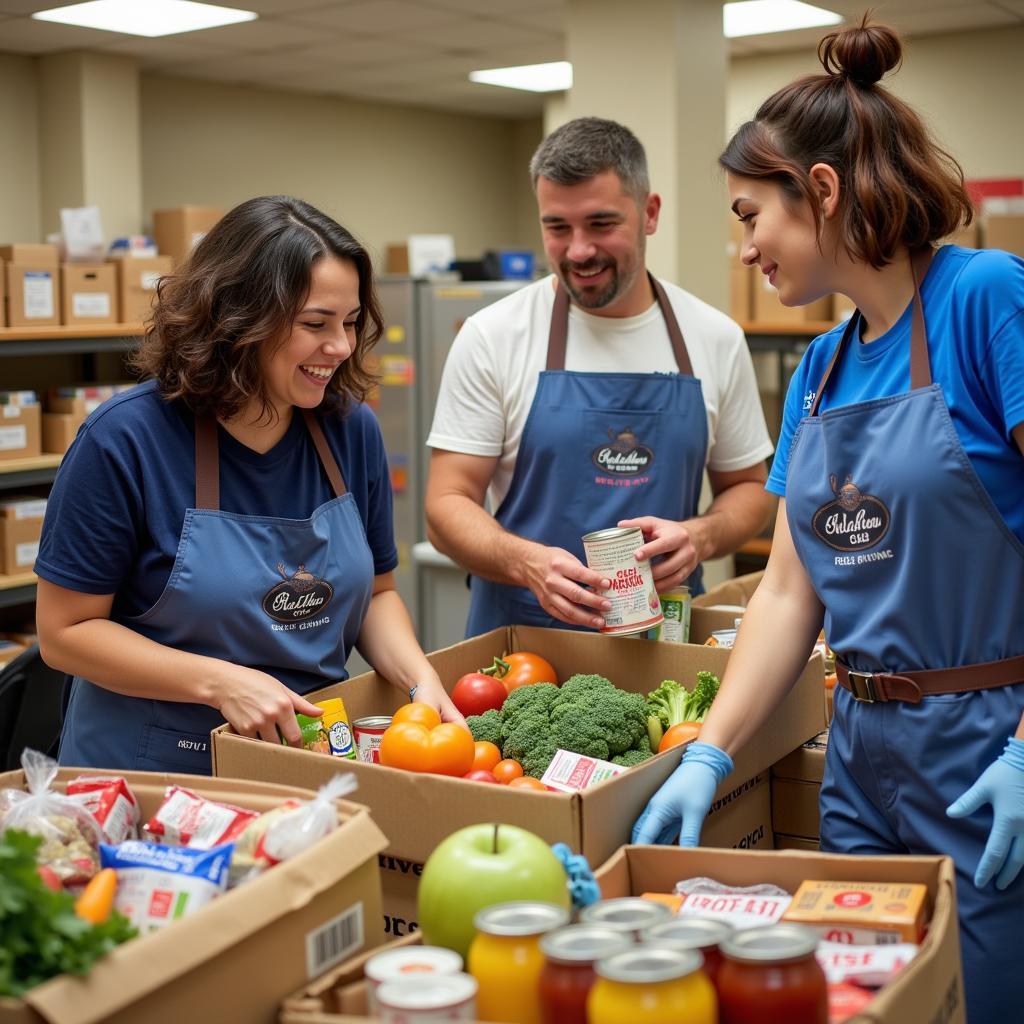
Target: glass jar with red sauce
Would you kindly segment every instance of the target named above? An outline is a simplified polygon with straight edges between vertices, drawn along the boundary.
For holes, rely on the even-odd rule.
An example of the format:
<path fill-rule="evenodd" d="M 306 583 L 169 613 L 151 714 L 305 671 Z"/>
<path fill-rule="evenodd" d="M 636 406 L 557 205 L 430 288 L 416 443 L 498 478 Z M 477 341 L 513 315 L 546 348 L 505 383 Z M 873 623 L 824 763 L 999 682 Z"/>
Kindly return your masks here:
<path fill-rule="evenodd" d="M 828 1003 L 826 977 L 815 957 L 817 938 L 814 932 L 800 925 L 781 923 L 773 926 L 737 931 L 721 945 L 722 961 L 717 977 L 721 1024 L 748 1024 L 751 1020 L 763 1024 L 828 1024 Z"/>
<path fill-rule="evenodd" d="M 715 985 L 721 961 L 720 945 L 734 933 L 733 927 L 727 922 L 712 918 L 692 916 L 678 916 L 670 920 L 646 929 L 641 936 L 642 941 L 682 949 L 695 950 L 702 953 L 704 960 L 703 971 Z"/>
<path fill-rule="evenodd" d="M 539 988 L 543 1024 L 587 1024 L 587 997 L 596 978 L 593 963 L 633 947 L 631 936 L 603 927 L 583 924 L 566 927 L 549 933 L 540 940 L 540 948 L 545 957 L 545 964 L 540 975 Z"/>

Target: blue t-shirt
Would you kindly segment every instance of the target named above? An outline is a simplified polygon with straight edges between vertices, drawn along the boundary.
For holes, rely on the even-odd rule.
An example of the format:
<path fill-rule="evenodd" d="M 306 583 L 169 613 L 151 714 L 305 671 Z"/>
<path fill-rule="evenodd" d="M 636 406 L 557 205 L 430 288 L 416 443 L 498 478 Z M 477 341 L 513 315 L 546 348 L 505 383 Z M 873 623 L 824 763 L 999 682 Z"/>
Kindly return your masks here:
<path fill-rule="evenodd" d="M 940 385 L 957 434 L 971 464 L 1009 528 L 1024 542 L 1024 457 L 1012 438 L 1012 429 L 1024 421 L 1024 260 L 999 250 L 971 250 L 947 245 L 937 251 L 921 289 L 933 381 Z M 867 344 L 851 339 L 829 381 L 819 407 L 820 411 L 906 392 L 910 386 L 909 370 L 911 303 L 888 332 Z M 779 442 L 767 484 L 767 490 L 784 497 L 790 450 L 797 425 L 809 412 L 822 377 L 845 328 L 845 322 L 815 339 L 806 351 L 788 389 Z M 913 444 L 913 438 L 891 438 L 893 444 Z"/>
<path fill-rule="evenodd" d="M 49 497 L 35 573 L 54 584 L 85 594 L 114 594 L 111 618 L 122 622 L 149 609 L 163 592 L 174 563 L 186 509 L 195 506 L 195 447 L 193 417 L 182 402 L 165 402 L 151 381 L 109 399 L 89 417 L 62 462 Z M 315 509 L 334 497 L 301 414 L 294 414 L 285 436 L 268 452 L 258 454 L 219 429 L 220 509 L 227 512 L 293 519 L 308 519 Z M 324 432 L 363 522 L 377 575 L 394 569 L 398 561 L 393 535 L 392 496 L 385 450 L 377 420 L 368 408 L 358 405 L 344 418 L 339 411 L 321 416 Z"/>

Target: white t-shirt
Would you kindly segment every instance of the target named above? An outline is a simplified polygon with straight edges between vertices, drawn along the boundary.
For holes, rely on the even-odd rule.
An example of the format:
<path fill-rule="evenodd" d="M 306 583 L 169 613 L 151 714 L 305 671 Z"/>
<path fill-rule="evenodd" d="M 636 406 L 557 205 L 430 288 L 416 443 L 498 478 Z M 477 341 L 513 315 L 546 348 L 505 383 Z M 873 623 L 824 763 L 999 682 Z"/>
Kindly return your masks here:
<path fill-rule="evenodd" d="M 481 456 L 500 457 L 488 494 L 491 509 L 499 508 L 510 486 L 523 431 L 535 394 L 539 374 L 545 367 L 554 293 L 554 278 L 550 276 L 517 291 L 470 316 L 459 331 L 447 358 L 427 446 L 433 448 Z M 750 355 L 741 328 L 726 315 L 673 284 L 662 281 L 682 331 L 695 375 L 701 382 L 708 423 L 707 468 L 725 472 L 745 469 L 763 460 L 774 451 L 765 422 Z M 625 318 L 595 317 L 571 302 L 565 370 L 582 372 L 678 372 L 661 309 L 655 303 L 641 315 Z"/>

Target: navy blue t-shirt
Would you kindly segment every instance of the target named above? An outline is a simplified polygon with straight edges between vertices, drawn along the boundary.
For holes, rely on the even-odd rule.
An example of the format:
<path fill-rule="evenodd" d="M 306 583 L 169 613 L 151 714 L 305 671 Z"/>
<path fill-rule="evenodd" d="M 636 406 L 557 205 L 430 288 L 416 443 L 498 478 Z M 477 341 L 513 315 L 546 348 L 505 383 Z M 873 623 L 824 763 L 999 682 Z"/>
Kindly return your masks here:
<path fill-rule="evenodd" d="M 151 608 L 164 589 L 174 564 L 186 509 L 195 506 L 195 446 L 193 417 L 182 402 L 165 402 L 150 381 L 107 401 L 89 417 L 62 462 L 49 498 L 35 571 L 43 579 L 77 592 L 115 595 L 110 618 L 122 622 Z M 223 512 L 307 520 L 316 508 L 334 497 L 301 414 L 294 414 L 285 436 L 267 453 L 256 453 L 219 428 L 220 506 Z M 393 534 L 392 495 L 385 450 L 377 420 L 366 406 L 357 406 L 345 417 L 338 411 L 321 416 L 324 432 L 359 511 L 378 575 L 396 568 L 398 560 Z"/>
<path fill-rule="evenodd" d="M 968 458 L 1006 524 L 1024 542 L 1024 458 L 1012 437 L 1012 429 L 1024 421 L 1024 260 L 999 250 L 972 250 L 947 245 L 937 251 L 921 288 L 933 380 L 940 385 L 958 436 Z M 887 333 L 864 345 L 852 337 L 829 381 L 819 407 L 820 411 L 907 392 L 910 386 L 909 365 L 912 303 Z M 779 441 L 767 486 L 768 491 L 784 497 L 791 444 L 799 421 L 809 413 L 819 383 L 845 328 L 845 322 L 814 340 L 806 351 L 788 389 Z M 913 444 L 912 438 L 892 438 L 892 444 Z"/>

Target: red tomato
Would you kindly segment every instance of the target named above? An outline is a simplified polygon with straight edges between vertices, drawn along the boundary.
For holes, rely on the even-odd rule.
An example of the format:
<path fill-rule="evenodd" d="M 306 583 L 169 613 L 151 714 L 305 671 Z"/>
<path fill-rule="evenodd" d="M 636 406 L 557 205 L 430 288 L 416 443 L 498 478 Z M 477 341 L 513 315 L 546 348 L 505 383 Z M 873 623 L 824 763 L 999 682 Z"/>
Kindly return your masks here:
<path fill-rule="evenodd" d="M 469 780 L 493 784 L 498 784 L 498 780 L 491 771 L 483 770 L 472 770 L 462 777 Z"/>
<path fill-rule="evenodd" d="M 547 787 L 539 780 L 531 776 L 524 776 L 512 779 L 506 784 L 511 788 L 518 788 L 542 791 L 547 792 Z"/>
<path fill-rule="evenodd" d="M 472 766 L 473 770 L 480 770 L 491 772 L 502 758 L 501 751 L 498 746 L 488 741 L 476 741 L 475 746 L 474 762 Z"/>
<path fill-rule="evenodd" d="M 659 744 L 658 753 L 697 739 L 701 729 L 701 724 L 693 722 L 683 722 L 670 727 L 663 736 Z"/>
<path fill-rule="evenodd" d="M 524 773 L 521 764 L 517 761 L 513 759 L 505 759 L 498 762 L 492 770 L 499 782 L 506 783 L 516 778 L 522 777 Z"/>
<path fill-rule="evenodd" d="M 507 691 L 503 683 L 488 675 L 478 672 L 462 675 L 451 692 L 452 701 L 463 716 L 480 715 L 486 711 L 500 709 L 507 696 Z"/>
<path fill-rule="evenodd" d="M 496 659 L 494 665 L 486 671 L 501 681 L 508 693 L 522 686 L 544 682 L 558 685 L 558 677 L 551 664 L 538 655 L 527 652 L 515 652 Z"/>

